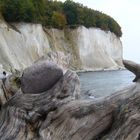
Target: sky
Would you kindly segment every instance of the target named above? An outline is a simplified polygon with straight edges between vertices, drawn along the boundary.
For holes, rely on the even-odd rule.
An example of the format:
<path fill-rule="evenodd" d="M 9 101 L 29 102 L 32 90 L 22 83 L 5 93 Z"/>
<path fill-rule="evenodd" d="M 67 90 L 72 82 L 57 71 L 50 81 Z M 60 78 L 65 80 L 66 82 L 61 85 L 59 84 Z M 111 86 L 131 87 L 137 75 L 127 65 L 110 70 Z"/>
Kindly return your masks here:
<path fill-rule="evenodd" d="M 121 39 L 123 46 L 123 59 L 131 60 L 136 62 L 139 63 L 140 63 L 140 0 L 74 0 L 72 1 L 81 3 L 86 6 L 95 10 L 101 11 L 106 14 L 111 16 L 112 17 L 118 22 L 122 29 L 123 34 L 121 38 Z M 62 0 L 60 1 L 64 1 L 66 0 Z"/>

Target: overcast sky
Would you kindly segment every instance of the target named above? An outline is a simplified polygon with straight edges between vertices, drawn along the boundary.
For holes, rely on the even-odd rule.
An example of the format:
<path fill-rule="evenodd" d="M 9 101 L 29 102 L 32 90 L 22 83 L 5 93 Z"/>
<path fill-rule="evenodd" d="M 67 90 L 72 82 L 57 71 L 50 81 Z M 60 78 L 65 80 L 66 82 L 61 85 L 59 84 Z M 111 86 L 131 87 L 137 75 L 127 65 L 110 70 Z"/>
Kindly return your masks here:
<path fill-rule="evenodd" d="M 126 59 L 132 60 L 138 63 L 140 63 L 140 0 L 73 0 L 73 1 L 81 3 L 84 5 L 96 10 L 101 11 L 109 15 L 115 19 L 120 25 L 122 28 L 123 35 L 121 39 L 123 44 L 123 58 Z M 66 0 L 61 0 L 64 1 Z"/>

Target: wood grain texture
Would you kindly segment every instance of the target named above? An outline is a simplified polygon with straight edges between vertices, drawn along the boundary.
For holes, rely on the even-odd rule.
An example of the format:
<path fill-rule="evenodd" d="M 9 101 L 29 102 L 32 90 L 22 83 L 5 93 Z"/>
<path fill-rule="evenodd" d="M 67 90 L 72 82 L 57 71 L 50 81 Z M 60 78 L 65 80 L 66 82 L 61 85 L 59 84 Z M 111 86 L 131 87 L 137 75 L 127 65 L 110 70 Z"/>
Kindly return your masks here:
<path fill-rule="evenodd" d="M 136 77 L 135 78 L 133 81 L 133 82 L 137 82 L 140 78 L 140 64 L 138 64 L 132 61 L 127 60 L 123 60 L 123 63 L 126 68 L 130 71 L 135 74 Z"/>
<path fill-rule="evenodd" d="M 140 126 L 140 83 L 138 82 L 105 98 L 98 100 L 85 100 L 80 97 L 80 86 L 79 79 L 76 73 L 68 70 L 64 76 L 49 90 L 39 93 L 30 93 L 24 94 L 21 89 L 19 85 L 13 84 L 13 82 L 14 76 L 7 78 L 7 82 L 2 82 L 0 83 L 4 88 L 7 93 L 5 95 L 3 91 L 4 90 L 0 90 L 0 103 L 1 107 L 0 112 L 0 140 L 133 140 L 139 140 Z"/>

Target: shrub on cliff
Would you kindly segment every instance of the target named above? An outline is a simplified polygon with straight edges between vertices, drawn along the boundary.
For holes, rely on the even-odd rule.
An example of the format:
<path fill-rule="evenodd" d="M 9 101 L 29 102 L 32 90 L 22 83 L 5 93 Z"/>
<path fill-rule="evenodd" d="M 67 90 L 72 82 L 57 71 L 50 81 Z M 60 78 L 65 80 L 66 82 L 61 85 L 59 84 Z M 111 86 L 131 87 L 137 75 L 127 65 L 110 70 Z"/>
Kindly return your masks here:
<path fill-rule="evenodd" d="M 82 25 L 89 28 L 90 27 L 97 27 L 102 29 L 103 30 L 110 31 L 114 33 L 118 36 L 120 37 L 122 35 L 121 28 L 117 22 L 114 19 L 107 15 L 101 12 L 93 10 L 82 5 L 83 4 L 76 3 L 71 0 L 67 0 L 63 3 L 59 1 L 45 0 L 0 0 L 0 9 L 6 21 L 11 22 L 27 22 L 40 23 L 46 26 L 49 26 L 57 28 L 63 28 L 67 25 L 72 26 L 77 26 Z"/>
<path fill-rule="evenodd" d="M 56 27 L 57 28 L 63 28 L 66 24 L 66 20 L 65 15 L 61 14 L 63 13 L 55 12 L 54 10 L 52 17 L 52 26 Z"/>
<path fill-rule="evenodd" d="M 86 7 L 79 3 L 76 3 L 71 0 L 66 0 L 63 5 L 63 9 L 66 16 L 67 21 L 68 25 L 84 25 L 86 27 L 94 27 L 101 28 L 103 30 L 110 31 L 114 33 L 118 36 L 121 37 L 122 35 L 121 28 L 117 22 L 114 19 L 107 15 L 101 12 L 97 11 L 94 10 Z"/>
<path fill-rule="evenodd" d="M 2 15 L 3 15 L 6 21 L 11 22 L 23 22 L 21 21 L 28 22 L 40 22 L 44 19 L 45 9 L 44 4 L 44 0 L 1 0 L 1 3 L 0 1 Z"/>

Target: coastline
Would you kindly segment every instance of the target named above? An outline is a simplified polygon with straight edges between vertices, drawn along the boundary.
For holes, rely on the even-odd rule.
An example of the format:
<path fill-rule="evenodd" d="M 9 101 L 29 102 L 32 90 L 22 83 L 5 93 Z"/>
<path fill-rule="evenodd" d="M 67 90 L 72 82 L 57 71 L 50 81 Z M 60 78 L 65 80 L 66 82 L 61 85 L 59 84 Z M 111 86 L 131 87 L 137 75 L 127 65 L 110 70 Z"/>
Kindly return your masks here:
<path fill-rule="evenodd" d="M 77 70 L 74 72 L 79 73 L 93 72 L 97 72 L 110 71 L 115 71 L 122 70 L 126 70 L 126 68 L 122 67 L 118 67 L 120 68 L 110 69 L 112 68 L 106 69 L 100 69 L 92 70 L 94 69 L 81 70 Z"/>

